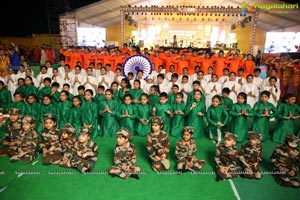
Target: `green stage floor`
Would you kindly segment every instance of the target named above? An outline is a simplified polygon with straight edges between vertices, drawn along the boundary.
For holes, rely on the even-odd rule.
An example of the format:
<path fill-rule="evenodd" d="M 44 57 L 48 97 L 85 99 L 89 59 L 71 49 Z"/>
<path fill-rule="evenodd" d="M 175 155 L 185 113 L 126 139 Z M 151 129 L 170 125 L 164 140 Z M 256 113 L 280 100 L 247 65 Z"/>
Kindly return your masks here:
<path fill-rule="evenodd" d="M 113 149 L 115 142 L 115 138 L 97 138 L 96 141 L 99 146 L 99 160 L 94 170 L 95 174 L 81 174 L 73 169 L 67 169 L 52 165 L 44 167 L 41 163 L 41 154 L 34 163 L 28 165 L 24 165 L 20 162 L 16 163 L 10 163 L 8 157 L 0 158 L 0 199 L 6 200 L 25 199 L 55 199 L 60 200 L 75 199 L 129 199 L 133 200 L 138 199 L 161 199 L 165 200 L 172 199 L 221 199 L 225 200 L 238 199 L 298 199 L 300 195 L 300 189 L 289 188 L 285 188 L 276 184 L 271 175 L 267 174 L 263 176 L 262 180 L 251 180 L 239 178 L 233 180 L 231 185 L 229 180 L 217 182 L 213 173 L 214 163 L 215 145 L 208 138 L 201 138 L 197 140 L 198 154 L 198 158 L 206 160 L 206 165 L 202 170 L 202 174 L 193 174 L 187 173 L 180 175 L 174 174 L 175 170 L 175 163 L 174 154 L 177 138 L 170 137 L 171 149 L 169 157 L 171 161 L 171 169 L 169 173 L 161 174 L 153 172 L 147 159 L 146 144 L 146 138 L 137 136 L 132 140 L 137 148 L 137 161 L 141 168 L 144 174 L 140 174 L 140 180 L 132 179 L 124 180 L 117 177 L 113 178 L 105 172 L 112 165 Z M 263 155 L 262 170 L 272 170 L 269 162 L 269 158 L 276 144 L 271 141 L 263 143 L 264 150 Z M 36 173 L 34 174 L 28 174 L 18 175 L 18 173 L 22 173 Z M 236 195 L 232 188 L 236 187 Z"/>

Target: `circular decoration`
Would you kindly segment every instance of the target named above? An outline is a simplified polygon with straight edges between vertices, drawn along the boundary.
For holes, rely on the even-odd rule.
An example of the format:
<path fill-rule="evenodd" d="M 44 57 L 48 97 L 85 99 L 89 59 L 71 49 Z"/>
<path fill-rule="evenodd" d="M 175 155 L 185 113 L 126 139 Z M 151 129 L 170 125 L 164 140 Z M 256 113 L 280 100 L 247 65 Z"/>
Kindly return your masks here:
<path fill-rule="evenodd" d="M 146 56 L 140 55 L 134 55 L 127 58 L 123 65 L 123 74 L 126 78 L 127 77 L 129 72 L 132 72 L 135 77 L 138 70 L 143 70 L 143 79 L 146 79 L 152 72 L 152 66 L 151 62 Z"/>

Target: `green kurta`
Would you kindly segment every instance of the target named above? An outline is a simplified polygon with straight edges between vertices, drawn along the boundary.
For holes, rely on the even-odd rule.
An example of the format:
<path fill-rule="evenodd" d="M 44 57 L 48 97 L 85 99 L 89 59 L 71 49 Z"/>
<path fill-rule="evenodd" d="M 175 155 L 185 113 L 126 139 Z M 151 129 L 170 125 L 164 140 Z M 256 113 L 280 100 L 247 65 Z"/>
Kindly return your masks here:
<path fill-rule="evenodd" d="M 201 101 L 194 101 L 190 102 L 186 108 L 186 113 L 187 117 L 186 121 L 186 125 L 194 127 L 194 131 L 193 138 L 199 138 L 203 136 L 204 136 L 204 121 L 203 119 L 206 113 L 206 108 L 205 101 L 199 100 Z M 194 102 L 195 103 L 197 104 L 191 111 L 190 108 Z M 202 112 L 203 116 L 199 116 L 198 113 L 201 112 Z"/>
<path fill-rule="evenodd" d="M 166 103 L 165 104 L 157 103 L 155 106 L 156 109 L 155 116 L 159 116 L 163 118 L 164 119 L 164 123 L 163 130 L 168 133 L 169 136 L 171 129 L 171 123 L 169 114 L 166 113 L 166 111 L 168 111 L 172 112 L 172 109 L 170 104 Z"/>
<path fill-rule="evenodd" d="M 26 108 L 26 104 L 22 101 L 20 102 L 13 102 L 10 104 L 10 108 L 16 108 L 21 110 L 21 116 L 24 116 Z"/>
<path fill-rule="evenodd" d="M 194 90 L 192 91 L 188 94 L 186 105 L 190 105 L 189 104 L 194 101 Z M 206 99 L 205 95 L 206 94 L 202 93 L 201 98 L 201 102 L 204 102 L 205 104 Z"/>
<path fill-rule="evenodd" d="M 2 110 L 3 114 L 7 114 L 8 112 L 9 107 L 10 109 L 10 104 L 12 103 L 12 99 L 11 92 L 5 88 L 2 88 L 0 91 L 0 107 Z"/>
<path fill-rule="evenodd" d="M 149 102 L 152 107 L 154 107 L 158 102 L 159 104 L 159 95 L 155 94 L 157 95 L 149 95 Z"/>
<path fill-rule="evenodd" d="M 225 98 L 222 96 L 221 95 L 222 104 L 226 111 L 229 113 L 229 111 L 231 108 L 233 104 L 233 100 L 230 98 L 229 97 Z M 229 131 L 231 122 L 231 117 L 229 114 L 229 119 L 227 124 L 222 128 L 222 130 L 227 131 Z"/>
<path fill-rule="evenodd" d="M 247 118 L 253 116 L 253 113 L 251 108 L 249 104 L 246 103 L 242 104 L 234 103 L 229 113 L 232 117 L 232 119 L 230 127 L 230 132 L 235 134 L 238 136 L 237 141 L 238 142 L 243 142 L 247 136 L 248 134 L 248 129 Z M 238 115 L 245 109 L 248 113 L 248 117 L 244 115 Z"/>
<path fill-rule="evenodd" d="M 96 94 L 94 98 L 95 103 L 99 106 L 101 102 L 103 102 L 105 99 L 105 95 L 103 94 Z"/>
<path fill-rule="evenodd" d="M 263 102 L 259 101 L 254 104 L 253 111 L 254 119 L 252 129 L 253 131 L 258 132 L 264 135 L 262 141 L 265 141 L 269 139 L 270 122 L 270 118 L 272 118 L 276 116 L 276 113 L 277 111 L 273 104 L 269 102 Z M 264 117 L 266 116 L 261 116 L 267 111 L 269 115 L 270 116 Z"/>
<path fill-rule="evenodd" d="M 31 104 L 26 104 L 25 115 L 27 115 L 32 116 L 35 120 L 36 127 L 35 130 L 36 130 L 38 134 L 40 134 L 42 130 L 42 123 L 40 114 L 41 110 L 41 104 L 40 104 L 36 102 L 35 102 Z"/>
<path fill-rule="evenodd" d="M 99 107 L 99 114 L 102 118 L 101 123 L 101 132 L 102 136 L 107 137 L 114 137 L 119 129 L 119 127 L 116 114 L 117 114 L 118 108 L 118 102 L 114 100 L 106 100 L 102 102 Z M 108 107 L 112 113 L 107 112 L 103 113 L 103 112 L 105 109 L 107 105 Z"/>
<path fill-rule="evenodd" d="M 217 130 L 220 130 L 221 132 L 222 126 L 218 125 L 214 125 L 218 122 L 221 122 L 225 126 L 228 122 L 229 118 L 229 114 L 228 113 L 225 109 L 223 105 L 221 104 L 216 107 L 212 106 L 212 105 L 208 108 L 206 117 L 208 124 L 208 128 L 209 130 L 212 134 L 215 140 L 217 140 Z"/>
<path fill-rule="evenodd" d="M 28 85 L 25 85 L 24 88 L 24 93 L 25 99 L 28 99 L 28 96 L 31 94 L 35 94 L 37 97 L 38 93 L 38 89 L 32 84 Z"/>
<path fill-rule="evenodd" d="M 119 123 L 120 127 L 126 128 L 133 136 L 135 133 L 134 127 L 135 125 L 135 120 L 137 116 L 136 115 L 135 105 L 131 104 L 129 105 L 121 104 L 121 105 L 118 110 L 117 115 L 117 116 Z M 127 110 L 128 115 L 130 115 L 130 117 L 127 117 L 123 118 L 122 115 L 126 115 L 125 114 Z"/>
<path fill-rule="evenodd" d="M 82 111 L 82 107 L 74 107 L 74 106 L 70 108 L 68 118 L 68 122 L 75 128 L 76 134 L 76 138 L 77 136 L 78 138 L 79 128 L 83 126 L 81 119 Z"/>
<path fill-rule="evenodd" d="M 185 120 L 186 107 L 184 103 L 184 102 L 179 103 L 174 102 L 172 105 L 172 111 L 174 114 L 174 116 L 171 123 L 172 124 L 172 128 L 171 135 L 177 137 L 182 137 L 182 127 L 184 126 Z M 184 114 L 184 115 L 177 113 L 178 111 L 182 111 Z"/>
<path fill-rule="evenodd" d="M 227 97 L 228 98 L 221 97 L 222 103 L 223 107 L 224 105 L 225 110 L 229 111 L 231 108 L 233 104 L 233 100 L 231 98 Z"/>
<path fill-rule="evenodd" d="M 60 101 L 60 92 L 56 91 L 52 96 L 51 94 L 52 98 L 52 102 L 55 104 L 58 104 Z"/>
<path fill-rule="evenodd" d="M 67 100 L 63 102 L 61 101 L 57 104 L 58 114 L 58 125 L 59 129 L 60 129 L 64 128 L 66 124 L 67 124 L 69 120 L 68 121 L 69 115 L 69 111 L 72 106 L 72 105 L 71 101 Z"/>
<path fill-rule="evenodd" d="M 51 103 L 47 105 L 43 104 L 41 104 L 40 109 L 40 116 L 42 123 L 44 120 L 44 114 L 53 114 L 58 115 L 58 113 L 56 105 L 52 103 Z"/>
<path fill-rule="evenodd" d="M 136 122 L 136 126 L 135 130 L 137 135 L 142 136 L 147 136 L 151 131 L 151 124 L 152 116 L 151 118 L 152 109 L 150 105 L 146 104 L 147 105 L 137 104 L 136 106 L 137 118 Z M 140 120 L 142 119 L 143 120 L 149 120 L 144 122 L 143 124 Z"/>
<path fill-rule="evenodd" d="M 141 94 L 145 93 L 142 91 L 144 90 L 138 89 L 133 89 L 130 91 L 131 97 L 132 95 L 132 100 L 136 100 L 140 101 Z"/>
<path fill-rule="evenodd" d="M 37 95 L 40 100 L 42 100 L 43 96 L 46 94 L 51 94 L 51 88 L 49 85 L 48 87 L 44 87 L 42 88 L 38 91 L 38 95 Z"/>
<path fill-rule="evenodd" d="M 172 93 L 171 92 L 168 96 L 168 103 L 171 105 L 175 104 L 176 100 L 176 94 Z"/>
<path fill-rule="evenodd" d="M 118 103 L 122 103 L 123 102 L 123 98 L 125 94 L 131 94 L 131 89 L 127 90 L 129 91 L 124 92 L 124 88 L 120 88 L 119 90 L 114 93 L 114 100 L 118 102 Z"/>
<path fill-rule="evenodd" d="M 97 104 L 92 100 L 88 100 L 90 101 L 85 101 L 83 105 L 82 103 L 82 111 L 81 120 L 82 124 L 87 126 L 91 126 L 92 134 L 91 132 L 92 139 L 95 139 L 98 135 L 99 134 L 98 127 L 98 120 L 97 122 L 98 113 Z"/>
<path fill-rule="evenodd" d="M 24 94 L 25 94 L 25 86 L 20 86 L 22 87 L 17 87 L 15 91 L 16 92 L 20 92 Z"/>
<path fill-rule="evenodd" d="M 298 104 L 292 104 L 294 105 L 283 103 L 279 105 L 278 104 L 278 109 L 277 114 L 278 122 L 275 130 L 273 136 L 273 141 L 279 143 L 283 144 L 286 137 L 286 134 L 295 134 L 294 125 L 294 119 L 286 119 L 283 117 L 287 117 L 291 114 L 293 116 L 298 116 L 300 113 L 300 108 Z"/>

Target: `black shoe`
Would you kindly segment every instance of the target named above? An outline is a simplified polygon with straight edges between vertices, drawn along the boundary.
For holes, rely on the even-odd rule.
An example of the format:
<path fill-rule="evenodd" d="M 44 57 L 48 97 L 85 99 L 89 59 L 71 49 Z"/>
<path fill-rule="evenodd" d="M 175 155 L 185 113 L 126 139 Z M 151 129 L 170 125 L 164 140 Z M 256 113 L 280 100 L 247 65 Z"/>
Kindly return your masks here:
<path fill-rule="evenodd" d="M 138 175 L 139 174 L 132 174 L 130 175 L 133 179 L 134 178 L 138 180 L 140 179 Z"/>
<path fill-rule="evenodd" d="M 116 177 L 118 175 L 110 173 L 108 174 L 111 175 L 112 178 Z"/>
<path fill-rule="evenodd" d="M 218 175 L 217 174 L 216 179 L 217 182 L 225 180 L 220 176 Z"/>

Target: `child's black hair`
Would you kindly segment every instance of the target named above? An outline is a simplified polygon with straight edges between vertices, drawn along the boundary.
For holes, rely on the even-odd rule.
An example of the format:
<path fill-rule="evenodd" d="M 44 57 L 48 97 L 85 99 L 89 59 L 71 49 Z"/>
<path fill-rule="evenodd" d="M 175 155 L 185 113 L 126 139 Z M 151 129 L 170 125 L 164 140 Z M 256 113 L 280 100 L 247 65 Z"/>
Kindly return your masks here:
<path fill-rule="evenodd" d="M 222 93 L 230 94 L 230 90 L 231 91 L 228 87 L 226 87 L 222 89 Z"/>
<path fill-rule="evenodd" d="M 240 96 L 244 98 L 245 100 L 244 104 L 245 103 L 247 103 L 247 94 L 245 92 L 241 92 L 236 96 L 239 97 Z"/>
<path fill-rule="evenodd" d="M 261 92 L 260 95 L 260 96 L 265 95 L 269 97 L 270 97 L 270 92 L 265 90 Z"/>
<path fill-rule="evenodd" d="M 168 99 L 168 94 L 166 92 L 162 92 L 161 94 L 160 92 L 159 98 L 163 98 L 163 97 Z"/>

